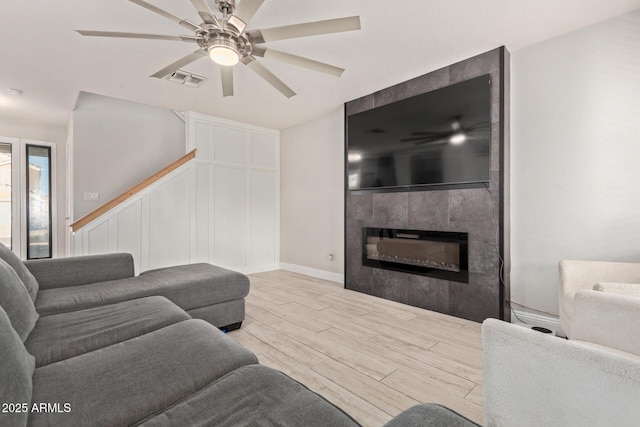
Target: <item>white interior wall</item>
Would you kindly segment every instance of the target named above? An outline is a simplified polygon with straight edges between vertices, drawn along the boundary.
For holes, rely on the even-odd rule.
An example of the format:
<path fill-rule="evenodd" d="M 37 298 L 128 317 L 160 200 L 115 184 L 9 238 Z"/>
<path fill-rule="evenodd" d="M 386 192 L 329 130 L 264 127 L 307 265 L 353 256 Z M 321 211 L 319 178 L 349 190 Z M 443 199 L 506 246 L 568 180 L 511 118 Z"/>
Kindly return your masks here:
<path fill-rule="evenodd" d="M 25 139 L 45 141 L 55 143 L 62 146 L 66 142 L 67 132 L 66 126 L 61 126 L 34 122 L 14 119 L 15 118 L 0 117 L 0 135 L 10 137 Z M 57 149 L 60 150 L 59 146 Z"/>
<path fill-rule="evenodd" d="M 185 123 L 169 110 L 87 93 L 81 93 L 73 114 L 73 218 L 76 220 L 107 202 L 141 181 L 152 175 L 185 154 Z M 99 201 L 84 201 L 84 192 L 99 193 Z"/>
<path fill-rule="evenodd" d="M 281 242 L 280 259 L 281 263 L 340 274 L 344 273 L 344 110 L 341 107 L 331 114 L 281 132 L 281 193 Z M 330 261 L 329 254 L 334 254 L 334 259 Z"/>
<path fill-rule="evenodd" d="M 626 261 L 640 261 L 640 246 L 637 239 L 640 234 L 640 200 L 638 188 L 640 174 L 640 12 L 634 12 L 512 53 L 511 68 L 511 222 L 512 250 L 511 295 L 513 301 L 543 312 L 558 314 L 558 262 L 563 259 Z"/>
<path fill-rule="evenodd" d="M 66 201 L 65 182 L 65 144 L 67 136 L 67 127 L 21 120 L 17 120 L 13 118 L 0 117 L 0 135 L 8 137 L 30 140 L 50 142 L 56 144 L 56 162 L 55 166 L 56 180 L 56 217 L 57 237 L 56 248 L 57 256 L 64 256 L 66 253 L 66 241 L 65 237 L 66 233 L 65 212 Z"/>

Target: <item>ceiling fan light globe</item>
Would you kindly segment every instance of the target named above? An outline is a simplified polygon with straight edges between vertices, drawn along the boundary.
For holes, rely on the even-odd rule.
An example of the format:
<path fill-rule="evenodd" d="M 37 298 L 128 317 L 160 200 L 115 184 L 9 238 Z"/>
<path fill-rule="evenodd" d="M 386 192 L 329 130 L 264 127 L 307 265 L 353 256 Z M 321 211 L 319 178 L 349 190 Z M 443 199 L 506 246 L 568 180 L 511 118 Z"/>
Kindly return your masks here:
<path fill-rule="evenodd" d="M 463 144 L 466 140 L 466 134 L 463 132 L 456 132 L 449 138 L 449 142 L 454 145 L 458 145 Z"/>
<path fill-rule="evenodd" d="M 231 48 L 226 46 L 213 46 L 209 51 L 210 56 L 213 61 L 220 65 L 225 66 L 232 66 L 237 64 L 239 60 L 239 56 L 237 52 Z"/>
<path fill-rule="evenodd" d="M 351 163 L 360 162 L 362 159 L 362 154 L 360 153 L 349 153 L 348 156 L 348 162 Z"/>
<path fill-rule="evenodd" d="M 225 34 L 220 34 L 211 40 L 209 47 L 209 54 L 212 60 L 218 64 L 224 66 L 232 66 L 238 63 L 240 56 L 237 44 L 232 38 Z"/>

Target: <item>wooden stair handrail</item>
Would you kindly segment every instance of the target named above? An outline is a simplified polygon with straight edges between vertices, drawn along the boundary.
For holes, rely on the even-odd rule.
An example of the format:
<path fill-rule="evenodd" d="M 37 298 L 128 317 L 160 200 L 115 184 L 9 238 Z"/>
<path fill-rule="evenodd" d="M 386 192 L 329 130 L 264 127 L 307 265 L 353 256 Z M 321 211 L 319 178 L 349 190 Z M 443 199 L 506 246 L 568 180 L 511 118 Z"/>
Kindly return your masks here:
<path fill-rule="evenodd" d="M 137 184 L 105 204 L 82 217 L 70 225 L 73 233 L 97 218 L 125 201 L 154 183 L 171 172 L 195 157 L 196 150 L 195 149 L 180 158 L 148 178 Z"/>

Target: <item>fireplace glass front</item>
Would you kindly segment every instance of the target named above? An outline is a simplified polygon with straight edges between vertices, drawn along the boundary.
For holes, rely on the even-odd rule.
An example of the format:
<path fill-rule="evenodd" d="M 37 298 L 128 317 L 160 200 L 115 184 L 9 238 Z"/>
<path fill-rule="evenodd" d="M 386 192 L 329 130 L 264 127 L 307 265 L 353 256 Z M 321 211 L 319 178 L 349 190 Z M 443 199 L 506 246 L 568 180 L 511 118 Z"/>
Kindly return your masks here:
<path fill-rule="evenodd" d="M 365 227 L 363 231 L 363 244 L 362 263 L 366 266 L 423 275 L 453 281 L 468 283 L 468 233 L 419 230 L 411 230 Z"/>

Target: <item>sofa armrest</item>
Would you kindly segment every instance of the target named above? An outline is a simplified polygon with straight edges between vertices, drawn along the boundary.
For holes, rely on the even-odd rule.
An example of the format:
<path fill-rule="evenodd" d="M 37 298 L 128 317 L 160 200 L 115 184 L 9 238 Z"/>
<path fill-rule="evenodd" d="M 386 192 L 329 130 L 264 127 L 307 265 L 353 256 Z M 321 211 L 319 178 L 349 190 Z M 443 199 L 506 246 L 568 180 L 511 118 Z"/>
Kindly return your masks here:
<path fill-rule="evenodd" d="M 570 327 L 573 314 L 573 300 L 577 291 L 584 289 L 592 289 L 596 283 L 603 282 L 615 282 L 640 283 L 640 263 L 600 262 L 594 261 L 562 260 L 559 265 L 560 278 L 559 297 L 559 304 L 560 324 L 563 331 L 569 335 L 571 327 Z"/>
<path fill-rule="evenodd" d="M 635 426 L 640 418 L 640 357 L 622 355 L 534 331 L 527 328 L 488 318 L 482 325 L 483 340 L 484 404 L 485 426 L 571 426 L 575 425 L 592 426 L 600 425 Z"/>
<path fill-rule="evenodd" d="M 117 253 L 109 254 L 34 260 L 25 261 L 24 264 L 35 277 L 39 284 L 40 290 L 82 285 L 87 284 L 134 277 L 134 264 L 132 254 Z"/>
<path fill-rule="evenodd" d="M 574 302 L 574 315 L 571 328 L 571 339 L 583 341 L 613 348 L 640 356 L 640 306 L 640 298 L 613 293 L 584 290 L 577 293 Z"/>

